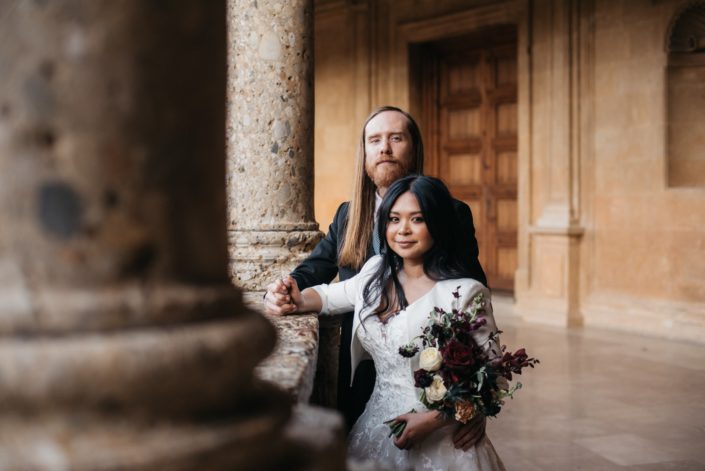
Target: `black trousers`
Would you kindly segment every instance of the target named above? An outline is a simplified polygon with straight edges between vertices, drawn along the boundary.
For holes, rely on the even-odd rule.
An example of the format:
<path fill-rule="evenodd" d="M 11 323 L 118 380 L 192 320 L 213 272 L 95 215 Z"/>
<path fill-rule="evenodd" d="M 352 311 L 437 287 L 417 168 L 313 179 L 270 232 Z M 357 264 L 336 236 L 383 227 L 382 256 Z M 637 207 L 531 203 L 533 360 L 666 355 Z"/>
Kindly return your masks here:
<path fill-rule="evenodd" d="M 362 361 L 356 369 L 352 385 L 350 385 L 351 369 L 351 353 L 350 348 L 352 336 L 353 313 L 346 313 L 343 317 L 341 328 L 341 341 L 340 346 L 337 403 L 338 410 L 343 414 L 348 432 L 362 413 L 372 393 L 375 383 L 376 373 L 373 361 L 369 360 Z"/>

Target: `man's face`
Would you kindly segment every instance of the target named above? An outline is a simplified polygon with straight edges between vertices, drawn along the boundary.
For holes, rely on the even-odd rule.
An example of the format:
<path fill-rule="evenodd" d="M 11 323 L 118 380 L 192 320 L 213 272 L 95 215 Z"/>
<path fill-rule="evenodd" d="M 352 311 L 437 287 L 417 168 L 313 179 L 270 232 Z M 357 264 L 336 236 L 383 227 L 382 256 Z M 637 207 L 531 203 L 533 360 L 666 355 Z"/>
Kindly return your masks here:
<path fill-rule="evenodd" d="M 404 115 L 396 111 L 384 111 L 370 120 L 365 127 L 365 170 L 377 188 L 383 192 L 396 180 L 410 173 L 413 166 L 413 157 L 411 137 L 407 128 L 407 120 Z"/>

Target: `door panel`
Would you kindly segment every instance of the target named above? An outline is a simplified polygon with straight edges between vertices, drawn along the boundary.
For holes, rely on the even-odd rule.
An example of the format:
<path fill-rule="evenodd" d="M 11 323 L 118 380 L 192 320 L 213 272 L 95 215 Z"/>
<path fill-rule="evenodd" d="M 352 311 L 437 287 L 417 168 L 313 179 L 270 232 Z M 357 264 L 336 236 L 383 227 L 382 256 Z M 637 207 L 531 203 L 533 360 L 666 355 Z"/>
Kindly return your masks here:
<path fill-rule="evenodd" d="M 450 141 L 467 138 L 479 138 L 481 132 L 480 125 L 481 127 L 480 108 L 467 108 L 462 109 L 452 109 L 447 111 L 447 139 Z"/>
<path fill-rule="evenodd" d="M 489 284 L 493 289 L 512 290 L 517 258 L 517 87 L 516 34 L 514 27 L 504 27 L 489 33 L 480 32 L 464 37 L 430 43 L 421 48 L 422 123 L 427 150 L 426 173 L 438 176 L 444 180 L 455 197 L 468 203 L 473 213 L 480 253 L 480 260 L 488 276 Z"/>
<path fill-rule="evenodd" d="M 482 183 L 482 162 L 480 153 L 454 154 L 448 153 L 448 172 L 447 183 L 451 185 L 469 185 Z"/>

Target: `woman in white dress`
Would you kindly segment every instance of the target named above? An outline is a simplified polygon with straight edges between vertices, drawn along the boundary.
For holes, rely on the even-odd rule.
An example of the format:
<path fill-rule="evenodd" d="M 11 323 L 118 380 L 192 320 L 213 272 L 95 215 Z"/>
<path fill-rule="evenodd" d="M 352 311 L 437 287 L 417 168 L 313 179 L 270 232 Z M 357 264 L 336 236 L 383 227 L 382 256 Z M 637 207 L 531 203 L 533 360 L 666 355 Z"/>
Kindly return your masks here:
<path fill-rule="evenodd" d="M 454 298 L 452 292 L 458 289 L 460 307 L 465 310 L 480 292 L 489 300 L 489 290 L 476 280 L 468 278 L 459 244 L 458 229 L 452 198 L 444 184 L 438 179 L 421 176 L 410 176 L 394 182 L 385 195 L 378 213 L 378 234 L 383 242 L 381 255 L 371 258 L 357 276 L 343 282 L 318 286 L 299 292 L 294 280 L 289 277 L 283 281 L 289 288 L 292 301 L 291 312 L 319 312 L 324 315 L 355 310 L 351 348 L 352 371 L 365 356 L 373 359 L 378 374 L 374 390 L 365 410 L 353 427 L 349 437 L 348 454 L 358 459 L 370 460 L 384 468 L 426 470 L 504 470 L 503 464 L 486 435 L 467 451 L 455 448 L 451 437 L 456 423 L 451 419 L 444 419 L 439 412 L 427 409 L 420 400 L 421 390 L 414 386 L 413 372 L 418 368 L 418 356 L 410 359 L 399 355 L 399 348 L 419 335 L 434 307 L 451 311 Z M 497 330 L 492 313 L 491 303 L 487 302 L 485 311 L 486 325 L 473 333 L 477 344 L 499 351 L 492 335 Z M 384 422 L 395 418 L 407 424 L 399 438 L 389 438 L 390 429 Z"/>

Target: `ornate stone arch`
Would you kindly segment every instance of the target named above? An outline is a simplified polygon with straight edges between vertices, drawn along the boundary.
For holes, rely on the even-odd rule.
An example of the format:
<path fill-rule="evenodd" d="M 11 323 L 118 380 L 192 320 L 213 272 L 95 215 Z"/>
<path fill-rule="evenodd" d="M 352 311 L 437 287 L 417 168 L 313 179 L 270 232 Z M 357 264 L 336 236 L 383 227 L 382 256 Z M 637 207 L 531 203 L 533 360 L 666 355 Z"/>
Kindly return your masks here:
<path fill-rule="evenodd" d="M 666 83 L 667 173 L 668 187 L 705 188 L 705 68 L 705 0 L 687 2 L 675 12 L 667 31 L 665 44 L 668 55 L 668 64 L 666 70 Z"/>
<path fill-rule="evenodd" d="M 667 31 L 666 40 L 666 51 L 670 53 L 692 53 L 705 51 L 705 1 L 701 0 L 696 0 L 684 4 L 676 13 L 673 17 Z"/>

